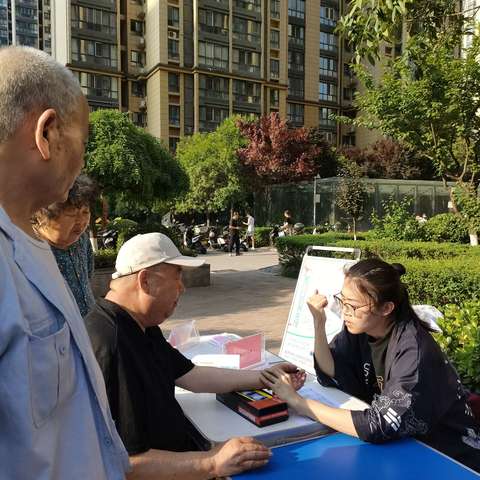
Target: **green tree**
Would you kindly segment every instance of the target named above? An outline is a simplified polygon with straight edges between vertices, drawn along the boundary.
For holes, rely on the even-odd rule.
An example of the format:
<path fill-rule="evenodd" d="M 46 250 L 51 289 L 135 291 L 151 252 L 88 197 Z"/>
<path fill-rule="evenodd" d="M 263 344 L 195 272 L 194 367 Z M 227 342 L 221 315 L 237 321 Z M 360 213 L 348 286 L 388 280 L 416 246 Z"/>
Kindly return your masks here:
<path fill-rule="evenodd" d="M 236 124 L 238 117 L 229 117 L 212 133 L 198 133 L 182 139 L 177 148 L 177 159 L 188 174 L 190 187 L 186 194 L 177 201 L 176 210 L 180 212 L 200 212 L 206 214 L 208 223 L 210 213 L 221 211 L 231 207 L 241 201 L 247 192 L 247 188 L 243 181 L 236 151 L 246 146 L 246 140 L 241 134 Z"/>
<path fill-rule="evenodd" d="M 346 162 L 340 172 L 341 179 L 337 187 L 335 200 L 337 205 L 352 221 L 354 240 L 357 240 L 356 231 L 357 233 L 357 222 L 362 218 L 367 197 L 366 188 L 362 181 L 361 177 L 362 173 L 360 168 L 354 162 Z"/>
<path fill-rule="evenodd" d="M 125 114 L 115 110 L 98 110 L 90 114 L 90 134 L 85 156 L 86 165 L 85 169 L 87 173 L 97 180 L 102 190 L 102 195 L 109 199 L 111 203 L 127 205 L 136 208 L 151 208 L 157 202 L 172 199 L 186 189 L 188 180 L 180 165 L 159 140 L 133 124 Z"/>
<path fill-rule="evenodd" d="M 393 29 L 398 22 L 409 25 L 410 36 L 402 55 L 388 65 L 382 78 L 377 81 L 362 66 L 357 66 L 356 70 L 364 85 L 364 92 L 356 97 L 355 104 L 360 113 L 355 120 L 342 119 L 355 124 L 378 130 L 431 162 L 444 182 L 454 181 L 463 192 L 463 197 L 470 195 L 472 201 L 478 201 L 477 195 L 480 178 L 480 71 L 478 60 L 480 53 L 480 37 L 471 28 L 471 20 L 456 13 L 454 2 L 450 0 L 422 0 L 417 2 L 404 1 L 405 14 L 394 21 L 387 15 L 379 16 L 378 11 L 370 12 L 373 16 L 368 22 L 374 21 L 377 17 L 381 25 L 389 25 Z M 357 52 L 369 52 L 374 54 L 380 42 L 385 40 L 377 30 L 375 39 L 361 43 L 361 37 L 357 37 Z M 361 0 L 353 1 L 348 17 L 361 31 L 365 25 L 365 4 L 363 10 L 353 9 Z M 477 225 L 468 214 L 476 210 L 469 208 L 460 213 L 461 208 L 451 188 L 451 199 L 458 214 L 468 217 L 468 222 L 472 229 Z M 460 51 L 458 46 L 462 44 L 465 32 L 471 35 L 472 47 Z M 391 9 L 391 2 L 372 2 L 381 4 Z M 400 0 L 392 0 L 393 4 L 401 4 Z M 463 201 L 464 206 L 472 203 Z M 423 16 L 417 18 L 420 11 Z"/>

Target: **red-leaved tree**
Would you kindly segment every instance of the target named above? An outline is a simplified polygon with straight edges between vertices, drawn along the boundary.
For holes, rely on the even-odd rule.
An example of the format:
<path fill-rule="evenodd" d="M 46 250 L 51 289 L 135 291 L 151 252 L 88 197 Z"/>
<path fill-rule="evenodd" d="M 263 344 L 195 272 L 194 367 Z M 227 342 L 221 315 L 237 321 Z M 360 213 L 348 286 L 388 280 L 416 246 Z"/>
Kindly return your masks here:
<path fill-rule="evenodd" d="M 289 128 L 287 121 L 281 119 L 278 113 L 272 113 L 268 116 L 264 116 L 255 121 L 239 120 L 238 125 L 243 136 L 247 138 L 249 142 L 245 148 L 240 149 L 237 153 L 247 172 L 252 175 L 252 179 L 257 186 L 263 186 L 282 183 L 291 183 L 310 179 L 320 172 L 324 162 L 332 158 L 331 148 L 326 142 L 312 141 L 309 134 L 309 130 L 305 128 Z"/>

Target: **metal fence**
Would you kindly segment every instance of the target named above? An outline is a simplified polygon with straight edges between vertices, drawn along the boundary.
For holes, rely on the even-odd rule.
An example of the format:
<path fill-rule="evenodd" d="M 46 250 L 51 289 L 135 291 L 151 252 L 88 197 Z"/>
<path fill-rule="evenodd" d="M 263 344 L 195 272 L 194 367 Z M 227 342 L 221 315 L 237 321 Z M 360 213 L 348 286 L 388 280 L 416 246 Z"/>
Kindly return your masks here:
<path fill-rule="evenodd" d="M 336 205 L 336 192 L 341 178 L 333 177 L 294 184 L 270 186 L 262 195 L 257 195 L 255 199 L 255 216 L 257 225 L 283 224 L 283 212 L 287 209 L 291 211 L 295 222 L 301 222 L 307 225 L 323 225 L 327 223 L 342 228 L 346 228 L 350 221 Z M 411 213 L 420 215 L 425 214 L 428 218 L 434 215 L 447 212 L 449 208 L 449 192 L 442 182 L 436 181 L 412 180 L 362 179 L 367 191 L 367 197 L 364 214 L 358 225 L 359 230 L 366 230 L 371 228 L 371 215 L 374 211 L 381 217 L 384 212 L 384 203 L 391 198 L 400 201 L 405 198 L 412 198 Z M 314 187 L 316 191 L 314 196 Z"/>

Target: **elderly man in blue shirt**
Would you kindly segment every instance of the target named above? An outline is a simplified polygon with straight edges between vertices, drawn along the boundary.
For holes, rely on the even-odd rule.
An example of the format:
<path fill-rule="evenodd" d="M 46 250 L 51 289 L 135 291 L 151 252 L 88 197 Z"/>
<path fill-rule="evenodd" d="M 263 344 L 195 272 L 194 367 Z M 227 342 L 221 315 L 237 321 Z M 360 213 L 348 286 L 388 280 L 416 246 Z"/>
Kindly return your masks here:
<path fill-rule="evenodd" d="M 83 479 L 123 479 L 129 467 L 127 454 L 112 421 L 102 376 L 97 364 L 78 308 L 60 273 L 48 244 L 36 238 L 29 220 L 33 213 L 49 204 L 66 200 L 68 192 L 83 166 L 83 154 L 88 135 L 88 106 L 77 81 L 71 72 L 43 52 L 25 47 L 8 47 L 0 50 L 0 418 L 0 478 L 18 480 Z"/>

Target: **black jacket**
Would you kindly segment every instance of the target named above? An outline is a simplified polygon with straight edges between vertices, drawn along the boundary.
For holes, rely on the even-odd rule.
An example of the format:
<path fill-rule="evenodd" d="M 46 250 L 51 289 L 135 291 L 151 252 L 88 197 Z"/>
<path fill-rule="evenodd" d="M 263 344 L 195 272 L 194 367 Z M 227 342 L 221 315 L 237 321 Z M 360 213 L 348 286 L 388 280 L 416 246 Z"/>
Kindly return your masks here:
<path fill-rule="evenodd" d="M 323 386 L 334 386 L 370 404 L 370 408 L 363 411 L 352 411 L 352 419 L 358 435 L 364 441 L 379 443 L 404 437 L 413 436 L 475 470 L 480 471 L 480 429 L 466 400 L 467 396 L 455 370 L 428 331 L 415 321 L 402 321 L 394 327 L 386 352 L 384 389 L 380 392 L 373 366 L 367 334 L 352 335 L 344 328 L 333 340 L 330 345 L 335 367 L 335 375 L 333 379 L 325 375 L 315 363 L 318 380 Z"/>

